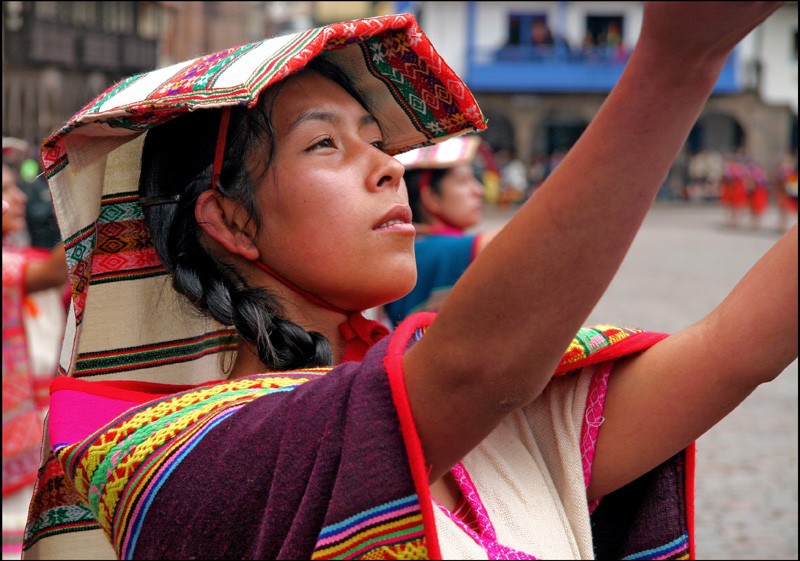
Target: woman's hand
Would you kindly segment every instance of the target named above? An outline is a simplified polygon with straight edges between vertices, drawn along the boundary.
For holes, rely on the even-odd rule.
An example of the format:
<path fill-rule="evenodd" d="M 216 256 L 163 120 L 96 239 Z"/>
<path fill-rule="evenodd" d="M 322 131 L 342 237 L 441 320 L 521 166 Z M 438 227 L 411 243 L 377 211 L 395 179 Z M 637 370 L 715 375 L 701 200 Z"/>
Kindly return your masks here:
<path fill-rule="evenodd" d="M 781 6 L 784 2 L 645 2 L 641 35 L 636 48 L 640 50 L 652 50 L 654 55 L 664 62 L 674 61 L 684 66 L 696 63 L 712 62 L 722 64 L 737 43 Z"/>

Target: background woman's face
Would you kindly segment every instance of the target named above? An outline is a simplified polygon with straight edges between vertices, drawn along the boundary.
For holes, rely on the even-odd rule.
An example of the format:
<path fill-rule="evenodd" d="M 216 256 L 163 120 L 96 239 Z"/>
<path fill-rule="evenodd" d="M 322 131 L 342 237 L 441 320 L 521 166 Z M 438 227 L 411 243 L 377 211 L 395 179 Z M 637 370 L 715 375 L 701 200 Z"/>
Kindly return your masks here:
<path fill-rule="evenodd" d="M 482 184 L 476 178 L 469 164 L 462 164 L 451 169 L 441 180 L 439 186 L 439 194 L 435 196 L 439 206 L 438 215 L 446 221 L 449 225 L 464 229 L 472 227 L 479 223 L 482 218 L 483 208 L 483 197 L 484 189 Z"/>
<path fill-rule="evenodd" d="M 262 228 L 258 240 L 261 260 L 291 282 L 344 309 L 366 309 L 398 298 L 410 291 L 417 279 L 413 249 L 414 231 L 403 177 L 404 167 L 381 149 L 383 137 L 376 120 L 338 84 L 314 72 L 305 72 L 288 79 L 276 98 L 271 112 L 276 139 L 275 156 L 257 191 L 262 215 Z"/>
<path fill-rule="evenodd" d="M 21 191 L 17 185 L 15 174 L 10 167 L 3 165 L 2 170 L 2 199 L 9 204 L 8 210 L 2 214 L 2 231 L 3 235 L 8 233 L 20 231 L 26 229 L 25 214 L 27 199 L 26 195 Z"/>

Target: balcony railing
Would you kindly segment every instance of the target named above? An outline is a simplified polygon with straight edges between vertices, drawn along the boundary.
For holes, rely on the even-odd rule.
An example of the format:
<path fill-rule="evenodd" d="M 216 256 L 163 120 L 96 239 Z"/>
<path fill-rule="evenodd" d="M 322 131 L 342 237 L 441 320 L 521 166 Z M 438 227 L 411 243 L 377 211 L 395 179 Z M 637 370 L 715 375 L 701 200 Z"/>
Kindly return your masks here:
<path fill-rule="evenodd" d="M 608 93 L 621 75 L 630 54 L 629 50 L 616 48 L 598 47 L 579 49 L 557 44 L 552 46 L 511 45 L 490 49 L 476 49 L 473 59 L 469 61 L 466 82 L 471 89 L 484 92 L 515 93 Z M 737 70 L 737 54 L 735 50 L 726 63 L 713 93 L 736 93 L 742 90 Z"/>

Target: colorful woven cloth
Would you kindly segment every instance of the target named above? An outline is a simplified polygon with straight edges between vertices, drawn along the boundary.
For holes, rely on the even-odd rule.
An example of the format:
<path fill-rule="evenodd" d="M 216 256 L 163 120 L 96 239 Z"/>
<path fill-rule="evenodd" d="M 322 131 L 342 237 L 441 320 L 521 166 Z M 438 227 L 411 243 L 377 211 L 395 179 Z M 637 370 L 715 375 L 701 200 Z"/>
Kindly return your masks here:
<path fill-rule="evenodd" d="M 254 106 L 265 89 L 304 67 L 311 58 L 322 56 L 346 71 L 382 128 L 387 151 L 395 153 L 439 142 L 470 131 L 485 129 L 486 123 L 468 88 L 442 60 L 411 15 L 393 15 L 336 24 L 238 47 L 125 79 L 96 98 L 43 143 L 42 155 L 66 249 L 72 289 L 72 306 L 60 367 L 61 373 L 77 376 L 111 375 L 115 378 L 192 383 L 220 377 L 217 355 L 232 350 L 231 330 L 197 318 L 172 290 L 146 230 L 138 200 L 138 181 L 143 132 L 186 112 L 236 105 Z"/>
<path fill-rule="evenodd" d="M 477 153 L 482 140 L 478 136 L 471 135 L 453 138 L 438 144 L 409 151 L 397 155 L 396 159 L 402 163 L 407 170 L 422 168 L 430 169 L 441 168 L 450 168 L 464 163 L 471 164 Z"/>
<path fill-rule="evenodd" d="M 362 363 L 349 362 L 332 370 L 312 370 L 246 377 L 155 399 L 125 410 L 137 397 L 136 392 L 114 389 L 104 396 L 94 383 L 62 377 L 54 386 L 50 431 L 57 458 L 105 531 L 110 535 L 118 555 L 122 558 L 268 558 L 394 557 L 413 552 L 413 557 L 426 557 L 422 519 L 385 370 L 380 365 L 387 344 L 379 343 Z M 70 415 L 86 407 L 99 412 L 98 420 L 113 420 L 103 431 L 92 431 L 93 420 Z M 192 539 L 175 539 L 175 519 Z M 187 501 L 186 492 L 204 491 Z M 238 513 L 229 519 L 229 508 Z"/>
<path fill-rule="evenodd" d="M 57 460 L 108 536 L 120 558 L 192 558 L 198 556 L 218 558 L 441 558 L 423 456 L 406 398 L 400 365 L 405 348 L 421 337 L 433 314 L 417 314 L 402 324 L 394 334 L 371 349 L 362 363 L 345 363 L 339 367 L 250 376 L 233 381 L 212 383 L 189 389 L 155 384 L 99 383 L 63 378 L 53 384 L 50 431 Z M 637 501 L 618 499 L 616 508 L 598 508 L 594 516 L 605 533 L 600 547 L 620 547 L 636 554 L 654 548 L 663 553 L 686 554 L 688 543 L 685 509 L 687 480 L 676 476 L 676 468 L 669 462 L 636 484 Z M 560 375 L 593 362 L 592 355 L 608 360 L 615 345 L 634 353 L 661 339 L 665 335 L 612 328 L 582 330 L 574 350 L 558 369 Z M 647 521 L 645 542 L 629 531 L 639 519 Z M 607 520 L 618 521 L 626 517 L 631 526 L 608 528 Z M 666 511 L 677 522 L 666 528 L 659 517 Z M 176 520 L 191 539 L 175 539 Z M 91 419 L 80 413 L 89 406 L 95 413 Z M 649 501 L 642 510 L 642 496 Z"/>

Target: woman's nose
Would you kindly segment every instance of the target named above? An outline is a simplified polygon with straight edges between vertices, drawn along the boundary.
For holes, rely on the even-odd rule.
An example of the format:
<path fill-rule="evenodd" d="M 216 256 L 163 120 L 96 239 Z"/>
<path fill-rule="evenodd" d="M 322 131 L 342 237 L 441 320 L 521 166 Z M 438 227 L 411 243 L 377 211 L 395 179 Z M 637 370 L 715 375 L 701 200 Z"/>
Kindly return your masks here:
<path fill-rule="evenodd" d="M 399 189 L 401 181 L 405 172 L 405 167 L 395 158 L 383 152 L 378 152 L 377 159 L 373 169 L 368 180 L 370 188 L 374 190 L 388 188 Z"/>

